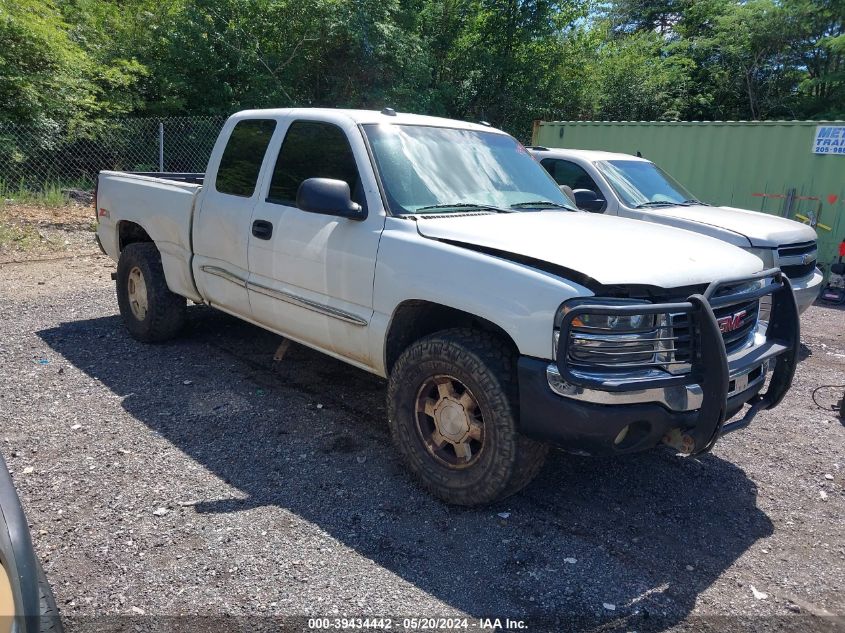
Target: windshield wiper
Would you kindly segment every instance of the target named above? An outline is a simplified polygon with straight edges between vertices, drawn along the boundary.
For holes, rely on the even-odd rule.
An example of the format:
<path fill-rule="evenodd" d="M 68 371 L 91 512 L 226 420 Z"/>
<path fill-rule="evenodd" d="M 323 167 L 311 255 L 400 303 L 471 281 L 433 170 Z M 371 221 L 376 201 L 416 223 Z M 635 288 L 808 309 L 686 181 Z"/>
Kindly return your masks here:
<path fill-rule="evenodd" d="M 710 206 L 710 205 L 699 200 L 695 199 L 684 200 L 685 205 L 686 204 L 692 204 L 704 206 Z"/>
<path fill-rule="evenodd" d="M 535 201 L 529 201 L 516 203 L 509 206 L 513 208 L 560 208 L 574 211 L 578 210 L 567 205 L 561 204 L 546 200 L 537 200 Z"/>
<path fill-rule="evenodd" d="M 640 208 L 652 206 L 676 206 L 678 203 L 666 201 L 648 201 L 650 202 L 645 202 L 638 205 L 634 208 Z"/>
<path fill-rule="evenodd" d="M 511 210 L 497 207 L 492 205 L 488 205 L 471 203 L 451 203 L 449 204 L 440 204 L 421 207 L 415 210 L 415 214 L 421 211 L 447 209 L 466 209 L 489 210 L 501 213 L 509 213 L 514 212 Z"/>

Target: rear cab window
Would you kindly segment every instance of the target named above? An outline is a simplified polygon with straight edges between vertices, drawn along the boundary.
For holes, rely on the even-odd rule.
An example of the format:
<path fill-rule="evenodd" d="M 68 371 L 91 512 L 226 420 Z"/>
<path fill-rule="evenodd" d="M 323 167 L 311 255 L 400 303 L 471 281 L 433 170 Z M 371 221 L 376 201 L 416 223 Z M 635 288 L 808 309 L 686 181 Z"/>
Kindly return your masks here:
<path fill-rule="evenodd" d="M 276 121 L 269 119 L 246 119 L 238 122 L 233 129 L 223 153 L 217 173 L 215 185 L 216 192 L 248 198 L 254 194 L 265 153 L 276 127 Z"/>
<path fill-rule="evenodd" d="M 345 132 L 334 124 L 322 122 L 300 120 L 292 123 L 287 131 L 274 167 L 267 198 L 267 202 L 295 207 L 298 189 L 302 182 L 310 178 L 327 178 L 345 181 L 349 186 L 352 199 L 366 209 L 366 202 L 358 169 L 351 146 Z"/>

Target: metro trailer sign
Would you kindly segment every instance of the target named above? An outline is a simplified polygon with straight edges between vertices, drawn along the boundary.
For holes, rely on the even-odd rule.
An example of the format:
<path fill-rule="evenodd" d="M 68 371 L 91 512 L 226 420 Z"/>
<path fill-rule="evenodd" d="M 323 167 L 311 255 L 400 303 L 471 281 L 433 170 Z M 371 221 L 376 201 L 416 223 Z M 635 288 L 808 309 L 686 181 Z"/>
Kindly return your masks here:
<path fill-rule="evenodd" d="M 816 128 L 812 149 L 812 153 L 819 154 L 836 154 L 845 155 L 845 125 L 819 125 Z"/>

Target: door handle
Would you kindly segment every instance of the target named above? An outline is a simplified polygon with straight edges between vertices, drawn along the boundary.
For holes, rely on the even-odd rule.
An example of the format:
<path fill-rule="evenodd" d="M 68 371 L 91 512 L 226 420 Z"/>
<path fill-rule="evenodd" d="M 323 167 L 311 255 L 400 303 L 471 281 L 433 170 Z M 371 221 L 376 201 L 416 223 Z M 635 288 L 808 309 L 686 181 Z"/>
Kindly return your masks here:
<path fill-rule="evenodd" d="M 252 225 L 252 235 L 259 239 L 268 240 L 272 238 L 273 226 L 271 222 L 264 220 L 255 220 Z"/>

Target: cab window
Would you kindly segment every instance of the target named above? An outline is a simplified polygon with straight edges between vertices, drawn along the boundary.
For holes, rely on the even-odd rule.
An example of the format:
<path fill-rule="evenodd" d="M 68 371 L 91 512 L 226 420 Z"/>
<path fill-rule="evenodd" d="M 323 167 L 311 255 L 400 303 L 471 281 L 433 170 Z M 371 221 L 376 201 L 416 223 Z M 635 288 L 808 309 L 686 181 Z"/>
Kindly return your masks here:
<path fill-rule="evenodd" d="M 296 206 L 297 191 L 304 180 L 311 178 L 327 178 L 345 181 L 349 185 L 353 201 L 365 206 L 364 197 L 359 174 L 351 147 L 344 131 L 335 125 L 327 123 L 311 121 L 295 121 L 290 126 L 283 142 L 274 168 L 267 201 L 273 203 Z"/>
<path fill-rule="evenodd" d="M 576 164 L 569 161 L 559 159 L 547 158 L 541 161 L 541 165 L 548 171 L 559 185 L 565 185 L 570 187 L 573 191 L 577 189 L 587 189 L 592 191 L 599 195 L 600 191 L 596 183 L 583 168 Z"/>
<path fill-rule="evenodd" d="M 263 159 L 276 125 L 275 120 L 255 119 L 248 119 L 237 122 L 224 150 L 218 170 L 215 185 L 216 190 L 221 193 L 244 197 L 249 197 L 253 195 Z"/>

